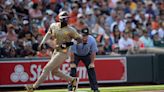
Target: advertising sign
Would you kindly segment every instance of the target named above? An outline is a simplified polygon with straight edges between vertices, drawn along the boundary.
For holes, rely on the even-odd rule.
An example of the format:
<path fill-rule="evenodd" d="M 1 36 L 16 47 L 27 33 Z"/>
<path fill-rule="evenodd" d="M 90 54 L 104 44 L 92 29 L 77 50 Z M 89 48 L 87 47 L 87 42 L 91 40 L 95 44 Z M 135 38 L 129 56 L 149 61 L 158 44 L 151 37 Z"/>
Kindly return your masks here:
<path fill-rule="evenodd" d="M 40 76 L 43 69 L 43 68 L 48 61 L 48 60 L 20 60 L 18 61 L 0 61 L 0 87 L 22 86 L 25 84 L 30 84 L 35 82 L 39 77 Z M 107 83 L 126 82 L 127 80 L 126 60 L 126 58 L 124 57 L 117 57 L 115 58 L 96 58 L 95 63 L 96 76 L 97 76 L 98 83 Z M 80 79 L 80 84 L 90 83 L 88 81 L 88 79 L 87 70 L 82 62 L 81 61 L 77 69 L 77 75 Z M 46 80 L 43 84 L 44 85 L 63 85 L 68 83 L 64 80 L 51 74 L 51 72 L 50 72 Z M 66 61 L 60 68 L 61 71 L 67 74 L 69 74 L 70 70 L 69 63 L 67 59 Z"/>

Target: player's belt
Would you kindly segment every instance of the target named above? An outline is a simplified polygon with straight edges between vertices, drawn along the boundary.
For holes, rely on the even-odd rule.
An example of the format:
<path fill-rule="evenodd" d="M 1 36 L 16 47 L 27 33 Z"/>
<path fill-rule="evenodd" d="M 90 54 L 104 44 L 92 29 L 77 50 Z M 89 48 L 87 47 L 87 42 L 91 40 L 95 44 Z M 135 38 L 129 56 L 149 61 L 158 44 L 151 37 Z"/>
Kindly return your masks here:
<path fill-rule="evenodd" d="M 62 47 L 56 47 L 56 51 L 61 52 L 63 52 L 65 53 L 69 50 L 67 48 L 65 49 L 60 48 Z"/>

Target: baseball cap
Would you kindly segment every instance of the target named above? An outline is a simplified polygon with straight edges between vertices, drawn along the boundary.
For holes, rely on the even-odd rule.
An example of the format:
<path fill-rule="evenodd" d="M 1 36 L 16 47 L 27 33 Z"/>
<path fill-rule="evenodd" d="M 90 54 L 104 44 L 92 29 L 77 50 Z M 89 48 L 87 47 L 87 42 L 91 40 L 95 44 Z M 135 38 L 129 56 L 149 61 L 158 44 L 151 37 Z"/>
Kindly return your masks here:
<path fill-rule="evenodd" d="M 27 20 L 23 20 L 23 25 L 25 25 L 29 24 L 29 21 Z"/>
<path fill-rule="evenodd" d="M 77 16 L 77 18 L 79 18 L 83 17 L 83 14 L 79 13 Z"/>
<path fill-rule="evenodd" d="M 24 25 L 28 25 L 29 23 L 29 18 L 30 17 L 26 16 L 22 18 L 23 22 L 22 20 L 23 24 Z"/>
<path fill-rule="evenodd" d="M 94 13 L 92 9 L 87 9 L 89 10 L 86 10 L 85 14 L 88 15 L 90 15 Z"/>
<path fill-rule="evenodd" d="M 152 30 L 151 33 L 152 37 L 153 36 L 159 32 L 156 30 Z"/>
<path fill-rule="evenodd" d="M 85 28 L 81 30 L 82 35 L 89 35 L 89 29 L 87 28 Z"/>
<path fill-rule="evenodd" d="M 10 23 L 10 24 L 7 25 L 8 28 L 12 28 L 15 29 L 16 27 L 14 25 Z"/>
<path fill-rule="evenodd" d="M 125 18 L 131 18 L 133 16 L 129 13 L 127 13 L 126 15 L 125 13 Z"/>
<path fill-rule="evenodd" d="M 49 15 L 53 15 L 54 13 L 51 9 L 47 9 L 49 10 L 46 10 L 46 13 Z"/>

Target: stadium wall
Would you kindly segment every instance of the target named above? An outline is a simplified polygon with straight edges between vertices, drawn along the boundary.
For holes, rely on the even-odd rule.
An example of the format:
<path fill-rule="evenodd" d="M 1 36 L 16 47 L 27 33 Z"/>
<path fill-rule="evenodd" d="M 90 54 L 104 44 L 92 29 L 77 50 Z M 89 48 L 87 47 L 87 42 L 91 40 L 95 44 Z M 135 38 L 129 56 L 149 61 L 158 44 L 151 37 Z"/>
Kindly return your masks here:
<path fill-rule="evenodd" d="M 147 55 L 143 54 L 145 55 L 139 55 L 119 56 L 115 56 L 117 57 L 111 56 L 97 56 L 96 61 L 95 61 L 98 83 L 149 83 L 158 83 L 156 84 L 164 83 L 164 61 L 164 55 L 162 54 L 151 54 Z M 40 75 L 43 69 L 44 65 L 48 62 L 48 58 L 16 58 L 8 59 L 4 58 L 6 59 L 0 59 L 0 87 L 15 87 L 22 86 L 25 84 L 30 84 L 35 82 Z M 50 74 L 47 78 L 47 79 L 43 85 L 67 85 L 66 81 L 54 76 L 50 73 Z M 80 84 L 89 84 L 88 79 L 87 72 L 83 64 L 81 62 L 77 70 L 78 71 L 78 75 L 80 78 Z M 69 69 L 70 71 L 69 64 L 69 58 L 61 67 L 60 69 L 67 74 L 69 74 Z"/>

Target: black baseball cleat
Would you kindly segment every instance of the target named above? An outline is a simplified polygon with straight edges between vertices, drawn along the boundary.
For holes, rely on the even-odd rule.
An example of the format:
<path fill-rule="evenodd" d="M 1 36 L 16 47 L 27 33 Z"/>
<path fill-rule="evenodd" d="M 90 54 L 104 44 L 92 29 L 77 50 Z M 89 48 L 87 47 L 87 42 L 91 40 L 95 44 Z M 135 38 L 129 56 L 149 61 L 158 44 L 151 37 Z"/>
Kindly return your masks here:
<path fill-rule="evenodd" d="M 70 82 L 72 83 L 69 83 L 68 87 L 68 91 L 71 92 L 76 92 L 78 88 L 79 78 L 76 78 L 76 77 Z"/>

